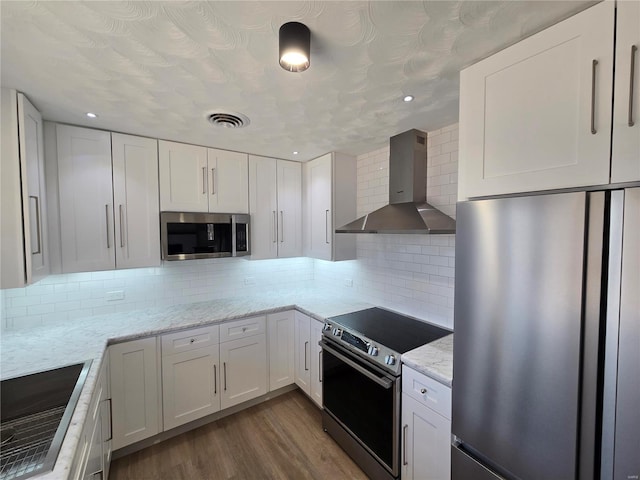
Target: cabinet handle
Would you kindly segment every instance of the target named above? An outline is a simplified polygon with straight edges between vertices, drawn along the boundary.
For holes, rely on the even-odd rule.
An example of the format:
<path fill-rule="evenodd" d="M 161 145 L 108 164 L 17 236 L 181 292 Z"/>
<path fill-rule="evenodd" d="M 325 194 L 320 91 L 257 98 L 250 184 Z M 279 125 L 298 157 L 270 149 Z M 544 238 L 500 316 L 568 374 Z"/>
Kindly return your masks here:
<path fill-rule="evenodd" d="M 304 354 L 305 352 L 304 360 L 304 367 L 305 371 L 307 371 L 309 370 L 307 364 L 307 353 L 309 342 L 307 341 L 305 341 L 304 348 Z"/>
<path fill-rule="evenodd" d="M 319 365 L 318 372 L 318 379 L 321 384 L 322 382 L 322 350 L 321 349 L 318 353 L 319 359 L 318 367 Z"/>
<path fill-rule="evenodd" d="M 112 428 L 112 421 L 113 417 L 112 412 L 112 400 L 113 399 L 109 398 L 104 400 L 109 402 L 109 424 L 108 422 L 109 429 L 109 433 L 108 437 L 105 441 L 110 441 L 113 439 Z"/>
<path fill-rule="evenodd" d="M 119 205 L 119 215 L 120 235 L 120 248 L 124 248 L 125 245 L 124 240 L 124 231 L 123 216 L 124 218 L 123 211 L 123 205 Z"/>
<path fill-rule="evenodd" d="M 408 465 L 407 456 L 406 454 L 407 450 L 407 440 L 408 424 L 403 425 L 403 449 L 402 447 L 403 455 L 403 466 L 404 466 Z"/>
<path fill-rule="evenodd" d="M 35 201 L 36 228 L 37 240 L 37 250 L 31 252 L 32 255 L 41 254 L 41 221 L 40 208 L 39 197 L 35 196 L 28 196 Z"/>
<path fill-rule="evenodd" d="M 217 169 L 213 168 L 211 169 L 212 177 L 212 188 L 211 195 L 215 195 L 215 170 Z"/>
<path fill-rule="evenodd" d="M 277 241 L 277 214 L 275 210 L 273 212 L 273 243 L 276 243 Z"/>
<path fill-rule="evenodd" d="M 425 388 L 421 388 L 420 391 L 421 394 L 423 395 L 427 393 L 427 389 Z"/>
<path fill-rule="evenodd" d="M 207 178 L 206 167 L 202 167 L 202 171 L 203 175 L 202 185 L 203 189 L 202 194 L 206 194 L 206 184 Z"/>
<path fill-rule="evenodd" d="M 630 127 L 634 126 L 633 113 L 634 82 L 635 64 L 635 58 L 638 48 L 635 44 L 631 46 L 630 71 L 630 77 L 629 96 L 628 119 L 628 126 Z"/>
<path fill-rule="evenodd" d="M 107 204 L 105 205 L 106 225 L 107 247 L 108 249 L 112 247 L 111 246 L 109 236 L 109 205 Z"/>
<path fill-rule="evenodd" d="M 281 209 L 280 214 L 280 242 L 283 243 L 284 241 L 283 236 L 284 238 L 284 225 L 283 216 L 283 212 Z"/>
<path fill-rule="evenodd" d="M 329 212 L 328 208 L 325 212 L 325 240 L 326 244 L 329 244 L 328 235 L 329 228 L 328 227 L 328 218 Z"/>
<path fill-rule="evenodd" d="M 217 366 L 218 365 L 214 364 L 214 395 L 217 395 Z"/>
<path fill-rule="evenodd" d="M 223 362 L 223 367 L 224 385 L 224 391 L 228 390 L 227 389 L 227 381 L 226 366 L 226 362 Z"/>
<path fill-rule="evenodd" d="M 595 125 L 595 105 L 596 99 L 595 101 L 596 87 L 596 73 L 598 62 L 595 58 L 592 62 L 592 78 L 591 101 L 591 133 L 596 135 L 597 131 Z"/>

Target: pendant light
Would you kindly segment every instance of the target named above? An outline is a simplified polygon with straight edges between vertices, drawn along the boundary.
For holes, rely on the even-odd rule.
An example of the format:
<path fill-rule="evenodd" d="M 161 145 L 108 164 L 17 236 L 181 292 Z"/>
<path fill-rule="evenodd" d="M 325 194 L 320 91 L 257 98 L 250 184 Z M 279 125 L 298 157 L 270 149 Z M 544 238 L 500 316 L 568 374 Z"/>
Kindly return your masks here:
<path fill-rule="evenodd" d="M 289 22 L 282 25 L 279 30 L 279 62 L 282 68 L 291 72 L 301 72 L 307 69 L 310 64 L 310 29 L 305 25 L 298 22 Z"/>

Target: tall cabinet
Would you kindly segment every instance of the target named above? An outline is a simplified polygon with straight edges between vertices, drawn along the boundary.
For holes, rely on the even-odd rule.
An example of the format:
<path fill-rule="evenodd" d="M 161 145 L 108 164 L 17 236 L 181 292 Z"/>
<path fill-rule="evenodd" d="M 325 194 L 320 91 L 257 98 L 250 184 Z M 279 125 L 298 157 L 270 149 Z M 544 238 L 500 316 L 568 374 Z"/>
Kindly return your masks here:
<path fill-rule="evenodd" d="M 57 181 L 56 187 L 59 204 L 59 232 L 52 238 L 59 238 L 60 261 L 62 273 L 160 265 L 159 242 L 157 140 L 65 125 L 55 125 Z"/>
<path fill-rule="evenodd" d="M 2 264 L 0 288 L 9 288 L 23 287 L 37 281 L 49 273 L 49 257 L 47 237 L 47 207 L 45 191 L 43 128 L 41 115 L 23 94 L 3 87 L 1 104 L 2 112 L 1 126 L 2 130 L 1 183 L 1 210 Z"/>
<path fill-rule="evenodd" d="M 271 258 L 293 257 L 302 255 L 302 208 L 301 204 L 302 188 L 302 168 L 301 163 L 264 157 L 249 156 L 249 210 L 251 214 L 252 237 L 252 258 L 256 259 Z"/>
<path fill-rule="evenodd" d="M 354 234 L 336 234 L 334 229 L 356 219 L 356 161 L 355 157 L 333 152 L 303 164 L 303 201 L 305 213 L 303 227 L 303 241 L 305 256 L 326 260 L 341 260 L 354 259 L 356 255 L 356 243 Z"/>

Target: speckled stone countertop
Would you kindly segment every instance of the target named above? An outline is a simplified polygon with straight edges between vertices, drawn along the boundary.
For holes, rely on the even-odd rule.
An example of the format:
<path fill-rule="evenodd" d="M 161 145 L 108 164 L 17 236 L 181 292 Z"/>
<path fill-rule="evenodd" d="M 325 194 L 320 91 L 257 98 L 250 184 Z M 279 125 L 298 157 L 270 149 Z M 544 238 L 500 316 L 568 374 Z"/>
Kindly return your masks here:
<path fill-rule="evenodd" d="M 453 339 L 454 335 L 450 334 L 438 340 L 410 351 L 402 355 L 402 362 L 408 366 L 446 385 L 451 386 L 453 377 Z"/>
<path fill-rule="evenodd" d="M 5 379 L 89 360 L 93 362 L 65 437 L 53 471 L 33 477 L 39 480 L 59 480 L 68 478 L 107 345 L 165 333 L 170 331 L 219 323 L 235 319 L 287 310 L 294 308 L 321 321 L 329 317 L 372 307 L 371 304 L 348 297 L 341 297 L 314 289 L 300 289 L 299 291 L 271 292 L 264 294 L 214 300 L 206 302 L 163 307 L 92 317 L 25 330 L 2 332 L 0 344 L 0 378 Z M 426 347 L 420 347 L 407 354 L 412 366 L 441 381 L 450 385 L 452 374 L 441 373 L 445 355 L 412 355 Z"/>

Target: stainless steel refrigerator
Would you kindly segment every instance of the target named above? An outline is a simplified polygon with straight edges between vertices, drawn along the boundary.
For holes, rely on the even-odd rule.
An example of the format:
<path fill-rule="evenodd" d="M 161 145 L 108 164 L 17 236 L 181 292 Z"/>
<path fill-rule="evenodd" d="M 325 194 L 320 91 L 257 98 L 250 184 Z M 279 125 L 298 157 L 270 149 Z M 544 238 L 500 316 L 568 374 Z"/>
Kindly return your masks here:
<path fill-rule="evenodd" d="M 640 187 L 604 191 L 563 193 L 459 202 L 457 212 L 452 439 L 452 478 L 456 480 L 510 479 L 535 480 L 603 479 L 628 480 L 640 477 Z"/>

